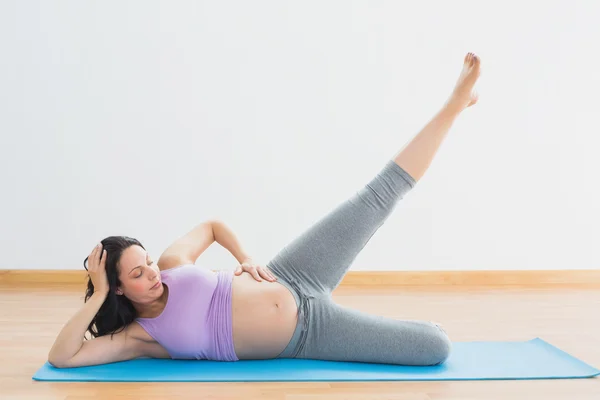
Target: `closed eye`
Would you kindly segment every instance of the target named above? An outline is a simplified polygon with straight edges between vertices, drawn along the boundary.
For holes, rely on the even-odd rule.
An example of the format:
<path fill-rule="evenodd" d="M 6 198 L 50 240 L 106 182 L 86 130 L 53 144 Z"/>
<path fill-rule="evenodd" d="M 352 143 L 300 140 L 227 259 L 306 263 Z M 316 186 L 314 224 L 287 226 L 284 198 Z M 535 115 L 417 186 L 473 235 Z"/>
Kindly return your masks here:
<path fill-rule="evenodd" d="M 134 278 L 138 278 L 142 276 L 143 272 L 142 272 L 137 276 Z M 155 262 L 151 261 L 150 260 L 149 265 L 151 265 Z"/>

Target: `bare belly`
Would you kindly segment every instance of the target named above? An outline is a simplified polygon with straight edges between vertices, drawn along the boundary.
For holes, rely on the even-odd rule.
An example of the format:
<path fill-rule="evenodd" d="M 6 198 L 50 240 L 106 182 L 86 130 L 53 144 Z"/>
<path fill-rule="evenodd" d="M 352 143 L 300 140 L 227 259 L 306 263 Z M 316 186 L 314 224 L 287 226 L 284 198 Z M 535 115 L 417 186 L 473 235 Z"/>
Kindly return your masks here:
<path fill-rule="evenodd" d="M 257 281 L 248 273 L 245 272 L 238 276 L 234 275 L 232 286 L 232 321 L 234 348 L 238 359 L 263 359 L 275 357 L 283 351 L 289 342 L 295 329 L 297 320 L 297 308 L 295 300 L 291 292 L 284 286 L 277 282 Z"/>

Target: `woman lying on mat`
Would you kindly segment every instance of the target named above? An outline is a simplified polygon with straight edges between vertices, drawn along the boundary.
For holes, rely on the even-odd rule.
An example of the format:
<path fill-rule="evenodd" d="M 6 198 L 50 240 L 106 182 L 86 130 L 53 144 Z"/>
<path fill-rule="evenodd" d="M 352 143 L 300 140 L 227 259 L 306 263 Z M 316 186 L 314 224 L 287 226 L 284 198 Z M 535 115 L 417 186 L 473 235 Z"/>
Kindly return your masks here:
<path fill-rule="evenodd" d="M 144 357 L 233 361 L 244 359 L 297 358 L 426 366 L 443 363 L 450 355 L 451 341 L 439 325 L 429 321 L 399 320 L 366 313 L 336 304 L 331 295 L 359 253 L 404 197 L 424 174 L 453 122 L 464 109 L 476 103 L 478 98 L 473 89 L 480 72 L 480 59 L 468 52 L 456 86 L 444 106 L 418 134 L 365 185 L 286 246 L 264 266 L 258 265 L 243 252 L 235 236 L 222 221 L 210 221 L 200 224 L 169 246 L 155 263 L 139 241 L 125 236 L 111 236 L 101 241 L 84 261 L 89 277 L 84 306 L 64 326 L 49 353 L 48 361 L 56 367 L 84 366 Z M 240 264 L 237 270 L 212 271 L 195 265 L 196 259 L 215 241 L 230 251 Z M 93 336 L 93 340 L 82 340 L 87 330 Z"/>

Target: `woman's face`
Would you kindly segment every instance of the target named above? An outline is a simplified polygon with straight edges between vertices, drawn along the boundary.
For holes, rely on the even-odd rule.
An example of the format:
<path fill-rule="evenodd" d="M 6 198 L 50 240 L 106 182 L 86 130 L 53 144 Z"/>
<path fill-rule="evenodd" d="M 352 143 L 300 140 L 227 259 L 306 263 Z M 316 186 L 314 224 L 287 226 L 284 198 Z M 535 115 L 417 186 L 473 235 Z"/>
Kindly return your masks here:
<path fill-rule="evenodd" d="M 160 297 L 163 292 L 163 286 L 161 281 L 160 270 L 143 248 L 137 245 L 132 245 L 123 252 L 119 262 L 119 278 L 122 284 L 117 290 L 117 294 L 124 295 L 133 302 L 140 303 L 148 303 Z M 158 287 L 152 287 L 158 283 Z"/>

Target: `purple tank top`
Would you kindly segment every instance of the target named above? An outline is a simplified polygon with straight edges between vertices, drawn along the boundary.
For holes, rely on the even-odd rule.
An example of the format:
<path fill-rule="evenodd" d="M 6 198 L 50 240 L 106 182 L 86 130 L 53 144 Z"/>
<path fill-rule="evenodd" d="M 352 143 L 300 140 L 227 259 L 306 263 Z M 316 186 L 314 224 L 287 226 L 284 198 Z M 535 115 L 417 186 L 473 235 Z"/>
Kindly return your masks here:
<path fill-rule="evenodd" d="M 160 344 L 165 348 L 173 359 L 203 359 L 225 361 L 239 361 L 234 350 L 232 327 L 231 286 L 233 278 L 233 271 L 225 270 L 214 272 L 194 264 L 188 264 L 161 271 L 161 280 L 168 288 L 168 299 L 163 311 L 157 318 L 136 318 L 137 322 Z"/>

